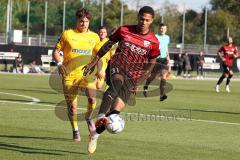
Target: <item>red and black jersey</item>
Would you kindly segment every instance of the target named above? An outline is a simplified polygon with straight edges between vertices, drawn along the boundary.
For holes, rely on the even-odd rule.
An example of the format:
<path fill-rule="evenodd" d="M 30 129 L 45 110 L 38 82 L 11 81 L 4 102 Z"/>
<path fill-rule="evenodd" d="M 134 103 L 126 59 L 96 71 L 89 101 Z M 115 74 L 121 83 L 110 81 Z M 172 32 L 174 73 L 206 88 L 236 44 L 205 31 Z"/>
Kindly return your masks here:
<path fill-rule="evenodd" d="M 155 58 L 160 54 L 159 47 L 159 42 L 158 40 L 152 32 L 148 32 L 147 34 L 139 34 L 136 30 L 136 25 L 131 25 L 133 26 L 121 26 L 114 34 L 109 37 L 110 40 L 115 42 L 119 42 L 115 53 L 111 59 L 111 60 L 110 64 L 118 67 L 131 79 L 135 85 L 139 80 L 143 73 L 143 70 L 149 59 L 151 59 Z"/>
<path fill-rule="evenodd" d="M 236 46 L 234 45 L 231 46 L 225 45 L 223 46 L 219 49 L 220 54 L 221 53 L 223 53 L 223 58 L 224 56 L 225 60 L 223 63 L 228 66 L 232 66 L 233 64 L 234 55 L 237 55 L 238 54 L 238 50 Z"/>

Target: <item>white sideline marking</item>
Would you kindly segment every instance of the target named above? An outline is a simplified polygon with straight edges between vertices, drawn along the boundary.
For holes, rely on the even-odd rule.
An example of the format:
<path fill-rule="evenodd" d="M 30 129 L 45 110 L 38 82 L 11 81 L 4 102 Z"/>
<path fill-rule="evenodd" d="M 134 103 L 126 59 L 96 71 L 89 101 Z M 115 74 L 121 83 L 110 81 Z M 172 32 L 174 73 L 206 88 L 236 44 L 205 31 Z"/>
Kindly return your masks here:
<path fill-rule="evenodd" d="M 39 99 L 29 96 L 17 94 L 4 92 L 0 92 L 0 94 L 12 95 L 20 97 L 23 97 L 29 99 L 33 100 L 31 101 L 33 102 L 25 102 L 25 104 L 35 104 L 41 101 L 39 100 L 41 99 Z M 8 102 L 6 101 L 0 101 L 1 102 Z"/>
<path fill-rule="evenodd" d="M 183 118 L 179 118 L 168 116 L 161 116 L 157 115 L 156 118 L 174 118 L 178 119 L 175 121 L 180 120 L 190 121 L 201 122 L 211 123 L 222 124 L 232 125 L 236 125 L 240 126 L 240 123 L 228 122 L 217 121 L 209 120 L 194 119 L 190 118 L 192 119 L 188 118 L 190 119 Z M 156 116 L 153 114 L 142 114 L 134 113 L 122 112 L 120 112 L 124 114 L 128 114 L 132 115 L 131 114 L 135 115 L 144 116 L 149 116 L 153 115 Z"/>
<path fill-rule="evenodd" d="M 22 108 L 18 110 L 29 111 L 36 111 L 41 110 L 39 111 L 44 111 L 47 110 L 45 111 L 50 110 L 55 110 L 51 108 L 52 109 L 36 109 L 26 108 Z"/>
<path fill-rule="evenodd" d="M 55 110 L 53 109 L 57 106 L 56 105 L 44 104 L 39 104 L 40 100 L 36 98 L 28 96 L 16 94 L 1 92 L 0 93 L 1 94 L 14 95 L 16 96 L 23 97 L 27 98 L 32 99 L 32 102 L 27 102 L 11 101 L 4 101 L 0 100 L 0 103 L 8 103 L 19 104 L 23 104 L 39 106 L 52 107 L 52 109 L 45 109 L 29 108 L 23 108 L 17 110 L 22 110 L 27 111 L 27 110 L 31 111 L 44 110 L 48 111 L 49 110 Z M 236 125 L 240 126 L 240 123 L 227 122 L 219 121 L 208 120 L 194 119 L 189 119 L 190 121 L 201 122 L 211 123 L 220 124 L 232 125 Z M 136 113 L 131 113 L 123 112 L 121 113 L 128 114 L 132 114 L 139 115 Z M 155 117 L 162 118 L 167 118 L 166 116 L 157 116 Z M 184 118 L 178 118 L 178 120 L 187 120 Z M 142 116 L 146 116 L 149 114 L 139 114 L 140 115 Z M 81 110 L 86 110 L 86 108 L 77 108 Z M 168 118 L 175 118 L 173 117 L 172 117 L 168 116 Z M 168 111 L 167 109 L 166 111 Z M 150 113 L 149 115 L 151 115 Z"/>
<path fill-rule="evenodd" d="M 212 123 L 221 124 L 236 125 L 240 126 L 240 123 L 226 122 L 219 121 L 207 120 L 194 119 L 190 119 L 193 121 L 202 122 Z"/>

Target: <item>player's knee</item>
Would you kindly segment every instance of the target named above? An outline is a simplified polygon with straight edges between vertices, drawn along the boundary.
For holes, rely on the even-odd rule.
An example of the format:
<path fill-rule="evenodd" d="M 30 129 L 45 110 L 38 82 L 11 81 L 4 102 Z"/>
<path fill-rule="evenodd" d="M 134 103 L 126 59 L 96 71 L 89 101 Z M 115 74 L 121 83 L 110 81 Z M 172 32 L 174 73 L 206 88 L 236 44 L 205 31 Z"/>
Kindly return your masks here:
<path fill-rule="evenodd" d="M 120 98 L 118 98 L 118 100 L 114 107 L 115 110 L 122 111 L 124 109 L 125 105 L 124 101 Z"/>
<path fill-rule="evenodd" d="M 228 79 L 231 79 L 233 76 L 231 73 L 228 77 Z"/>
<path fill-rule="evenodd" d="M 69 104 L 68 111 L 71 115 L 72 114 L 76 114 L 77 112 L 77 106 L 71 104 L 70 106 Z"/>

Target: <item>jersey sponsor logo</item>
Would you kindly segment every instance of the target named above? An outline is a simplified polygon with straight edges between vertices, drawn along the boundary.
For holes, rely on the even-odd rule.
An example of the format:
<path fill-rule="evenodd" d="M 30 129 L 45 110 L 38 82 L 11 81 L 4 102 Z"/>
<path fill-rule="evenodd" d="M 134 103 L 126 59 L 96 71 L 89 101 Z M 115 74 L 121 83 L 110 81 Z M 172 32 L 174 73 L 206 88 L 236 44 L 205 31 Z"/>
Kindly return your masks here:
<path fill-rule="evenodd" d="M 227 54 L 231 54 L 230 55 L 234 54 L 234 52 L 228 51 Z"/>
<path fill-rule="evenodd" d="M 91 54 L 91 50 L 87 50 L 77 49 L 72 49 L 72 52 L 75 53 L 79 54 L 90 55 Z"/>
<path fill-rule="evenodd" d="M 131 51 L 132 51 L 140 55 L 146 55 L 147 54 L 147 50 L 144 49 L 135 45 L 136 44 L 132 44 L 128 42 L 125 42 L 125 45 L 131 49 Z"/>

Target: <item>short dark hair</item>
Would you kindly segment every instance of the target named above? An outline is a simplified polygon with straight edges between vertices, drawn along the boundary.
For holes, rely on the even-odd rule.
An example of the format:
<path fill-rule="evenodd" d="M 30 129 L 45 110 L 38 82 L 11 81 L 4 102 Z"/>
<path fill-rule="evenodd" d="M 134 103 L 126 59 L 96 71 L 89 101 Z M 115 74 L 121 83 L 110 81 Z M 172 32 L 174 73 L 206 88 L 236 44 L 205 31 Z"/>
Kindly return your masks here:
<path fill-rule="evenodd" d="M 160 25 L 160 27 L 164 26 L 168 26 L 164 23 L 160 23 L 159 27 Z"/>
<path fill-rule="evenodd" d="M 148 13 L 152 15 L 153 19 L 155 15 L 153 8 L 149 6 L 145 6 L 143 7 L 139 10 L 138 16 L 139 15 L 143 15 L 144 13 Z"/>
<path fill-rule="evenodd" d="M 77 16 L 75 17 L 81 19 L 85 17 L 89 19 L 90 20 L 91 19 L 91 15 L 89 11 L 87 9 L 83 8 L 79 8 L 76 12 L 75 16 Z"/>
<path fill-rule="evenodd" d="M 106 26 L 101 26 L 98 28 L 99 30 L 103 29 L 107 30 Z"/>

